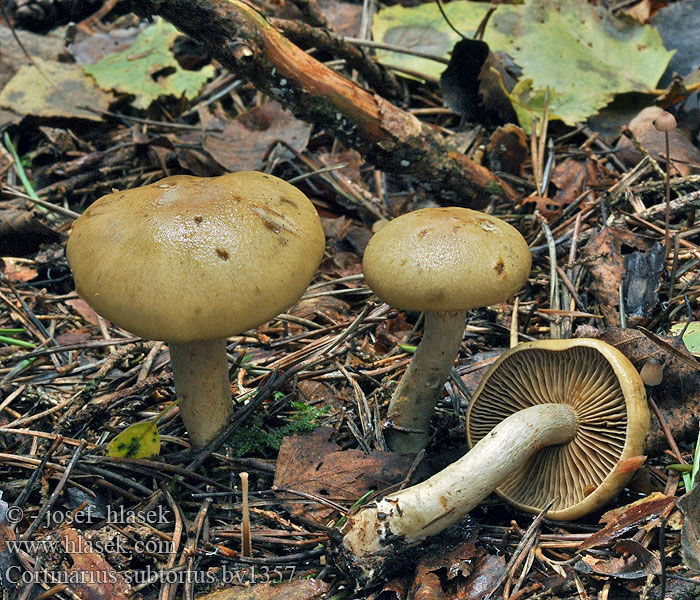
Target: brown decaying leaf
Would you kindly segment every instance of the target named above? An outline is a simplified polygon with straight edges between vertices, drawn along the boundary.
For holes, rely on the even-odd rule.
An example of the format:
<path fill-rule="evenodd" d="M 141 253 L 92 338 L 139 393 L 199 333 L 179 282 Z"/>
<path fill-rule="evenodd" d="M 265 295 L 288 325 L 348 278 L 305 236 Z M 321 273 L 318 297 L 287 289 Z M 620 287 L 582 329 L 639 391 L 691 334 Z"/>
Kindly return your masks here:
<path fill-rule="evenodd" d="M 683 559 L 685 566 L 696 571 L 700 570 L 700 475 L 696 475 L 693 489 L 682 497 L 677 504 L 684 516 L 681 534 L 681 540 Z"/>
<path fill-rule="evenodd" d="M 62 236 L 42 223 L 32 211 L 16 208 L 7 208 L 0 211 L 0 256 L 23 256 L 37 251 L 42 244 L 60 240 Z"/>
<path fill-rule="evenodd" d="M 368 455 L 360 450 L 342 450 L 335 442 L 329 441 L 336 431 L 327 427 L 320 427 L 308 436 L 291 436 L 283 440 L 277 461 L 274 483 L 277 487 L 298 490 L 350 505 L 369 489 L 381 490 L 402 481 L 412 464 L 413 455 L 384 452 L 372 452 Z M 325 518 L 333 511 L 322 504 L 306 506 L 295 503 L 286 507 L 294 514 L 305 513 L 316 519 Z"/>
<path fill-rule="evenodd" d="M 97 313 L 83 300 L 79 298 L 68 300 L 65 302 L 74 309 L 84 320 L 93 325 L 98 325 L 98 318 Z"/>
<path fill-rule="evenodd" d="M 685 354 L 652 332 L 642 327 L 638 327 L 638 330 L 656 344 L 692 368 L 700 371 L 700 363 L 689 354 Z"/>
<path fill-rule="evenodd" d="M 429 556 L 420 560 L 416 567 L 414 581 L 408 597 L 413 599 L 432 600 L 450 599 L 469 600 L 479 600 L 494 589 L 500 580 L 505 570 L 505 557 L 491 555 L 484 549 L 475 547 L 476 536 L 472 536 L 465 542 L 438 555 Z"/>
<path fill-rule="evenodd" d="M 0 89 L 4 88 L 5 84 L 12 78 L 22 64 L 31 64 L 14 38 L 14 34 L 18 36 L 23 46 L 32 57 L 38 57 L 45 60 L 55 59 L 63 51 L 63 40 L 61 36 L 47 35 L 42 35 L 26 31 L 17 30 L 13 33 L 10 28 L 2 24 L 0 28 L 0 48 L 2 48 L 2 67 L 0 71 Z M 4 124 L 17 123 L 21 120 L 21 116 L 11 111 L 0 109 L 0 121 Z"/>
<path fill-rule="evenodd" d="M 635 138 L 649 153 L 655 160 L 665 163 L 665 138 L 664 134 L 656 130 L 653 124 L 654 119 L 663 111 L 658 107 L 647 107 L 631 120 L 627 128 L 633 133 Z M 699 169 L 684 163 L 700 163 L 700 152 L 679 128 L 669 131 L 670 154 L 672 166 L 672 176 L 679 175 L 685 177 Z M 636 164 L 643 158 L 629 138 L 622 136 L 616 146 L 617 156 L 631 166 Z"/>
<path fill-rule="evenodd" d="M 651 16 L 653 5 L 652 0 L 641 0 L 641 1 L 628 8 L 624 9 L 622 12 L 631 18 L 642 24 L 647 24 Z"/>
<path fill-rule="evenodd" d="M 486 150 L 491 170 L 505 172 L 522 177 L 524 164 L 528 157 L 529 152 L 526 134 L 522 129 L 516 125 L 510 123 L 496 129 L 489 139 Z"/>
<path fill-rule="evenodd" d="M 621 248 L 625 245 L 644 251 L 649 247 L 647 240 L 623 227 L 611 226 L 604 226 L 598 234 L 591 238 L 582 250 L 582 255 L 588 267 L 592 280 L 591 290 L 600 304 L 600 310 L 604 317 L 607 326 L 616 326 L 620 324 L 619 311 L 619 289 L 625 274 L 625 263 Z"/>
<path fill-rule="evenodd" d="M 73 57 L 78 65 L 93 64 L 107 56 L 121 51 L 131 46 L 141 29 L 138 27 L 132 27 L 128 28 L 118 28 L 108 32 L 99 31 L 90 35 L 81 34 L 79 28 L 77 28 L 79 40 L 72 43 L 68 44 L 67 50 Z"/>
<path fill-rule="evenodd" d="M 624 540 L 616 543 L 613 549 L 621 556 L 610 556 L 603 558 L 599 558 L 589 555 L 582 556 L 579 562 L 574 565 L 574 569 L 587 573 L 593 572 L 597 574 L 611 576 L 624 579 L 636 579 L 650 575 L 658 575 L 663 571 L 658 557 L 639 543 L 633 540 Z"/>
<path fill-rule="evenodd" d="M 115 570 L 105 559 L 102 555 L 92 551 L 84 538 L 74 529 L 68 527 L 63 529 L 61 541 L 65 551 L 69 554 L 73 562 L 72 566 L 66 571 L 66 577 L 71 583 L 71 588 L 84 600 L 126 600 L 131 597 L 130 587 L 121 574 Z"/>
<path fill-rule="evenodd" d="M 225 169 L 231 172 L 260 169 L 263 165 L 265 156 L 277 142 L 283 141 L 298 152 L 302 152 L 306 148 L 312 125 L 297 119 L 277 102 L 269 101 L 233 119 L 229 118 L 222 108 L 218 105 L 200 108 L 199 113 L 202 126 L 206 129 L 223 129 L 221 132 L 210 131 L 203 136 L 203 148 Z"/>
<path fill-rule="evenodd" d="M 36 269 L 31 268 L 22 262 L 17 260 L 12 257 L 2 257 L 0 260 L 0 269 L 8 280 L 15 282 L 27 282 L 37 277 L 38 273 Z"/>
<path fill-rule="evenodd" d="M 297 317 L 307 319 L 311 319 L 318 314 L 322 314 L 328 317 L 331 322 L 339 322 L 343 321 L 349 309 L 349 304 L 336 297 L 330 296 L 318 296 L 301 300 L 287 311 L 290 314 Z"/>
<path fill-rule="evenodd" d="M 337 33 L 344 36 L 355 37 L 359 36 L 362 16 L 362 5 L 347 2 L 343 2 L 336 0 L 319 0 L 319 5 L 323 13 L 328 19 Z"/>
<path fill-rule="evenodd" d="M 661 385 L 655 387 L 651 393 L 663 417 L 673 434 L 676 442 L 696 439 L 700 420 L 700 371 L 689 365 L 675 354 L 670 353 L 646 337 L 639 330 L 610 328 L 601 334 L 601 339 L 617 348 L 626 355 L 639 371 L 648 358 L 655 358 L 664 363 L 663 381 Z M 650 431 L 645 446 L 645 452 L 651 456 L 656 456 L 669 446 L 656 418 L 652 413 Z M 664 342 L 677 347 L 675 351 L 681 353 L 691 360 L 696 361 L 686 350 L 679 338 L 663 337 Z"/>
<path fill-rule="evenodd" d="M 564 207 L 573 202 L 580 194 L 598 184 L 600 180 L 599 164 L 590 159 L 588 159 L 582 161 L 571 158 L 567 158 L 555 167 L 550 178 L 551 183 L 555 185 L 558 190 L 553 199 L 558 204 Z"/>
<path fill-rule="evenodd" d="M 605 527 L 591 535 L 579 545 L 579 550 L 589 549 L 598 546 L 607 545 L 612 541 L 619 538 L 630 530 L 636 528 L 653 519 L 666 518 L 675 505 L 675 498 L 666 496 L 658 492 L 626 506 L 608 511 L 601 517 L 601 521 L 606 523 Z"/>

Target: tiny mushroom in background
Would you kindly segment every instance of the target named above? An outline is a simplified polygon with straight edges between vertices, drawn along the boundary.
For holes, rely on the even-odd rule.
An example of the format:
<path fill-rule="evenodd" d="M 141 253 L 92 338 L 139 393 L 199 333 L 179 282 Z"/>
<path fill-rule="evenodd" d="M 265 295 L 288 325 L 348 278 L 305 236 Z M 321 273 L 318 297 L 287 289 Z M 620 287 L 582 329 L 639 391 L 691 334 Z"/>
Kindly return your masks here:
<path fill-rule="evenodd" d="M 505 352 L 487 372 L 474 395 L 467 416 L 467 436 L 471 450 L 459 460 L 422 483 L 387 496 L 348 518 L 338 550 L 338 563 L 352 575 L 360 588 L 377 580 L 391 560 L 401 560 L 401 550 L 459 521 L 493 490 L 522 510 L 536 514 L 552 503 L 546 517 L 558 520 L 573 520 L 601 507 L 616 495 L 633 474 L 628 468 L 617 470 L 619 463 L 642 454 L 649 422 L 644 386 L 635 368 L 621 352 L 600 340 L 584 339 L 552 340 L 524 343 Z"/>
<path fill-rule="evenodd" d="M 394 392 L 389 406 L 388 419 L 391 428 L 385 434 L 391 450 L 403 452 L 418 452 L 424 448 L 429 437 L 429 423 L 441 390 L 454 363 L 463 335 L 467 310 L 504 301 L 517 292 L 526 280 L 530 271 L 531 257 L 526 241 L 516 229 L 504 221 L 483 213 L 459 207 L 434 207 L 407 213 L 387 223 L 373 235 L 364 253 L 363 270 L 368 285 L 382 301 L 402 309 L 426 312 L 423 337 L 409 366 Z"/>
<path fill-rule="evenodd" d="M 309 199 L 297 188 L 274 176 L 250 171 L 209 178 L 173 176 L 143 187 L 115 192 L 97 200 L 74 223 L 66 251 L 78 294 L 101 315 L 141 337 L 168 341 L 180 412 L 194 447 L 206 446 L 227 425 L 232 411 L 225 338 L 263 324 L 295 303 L 306 289 L 322 257 L 325 241 L 318 214 Z"/>
<path fill-rule="evenodd" d="M 650 357 L 644 364 L 640 372 L 640 375 L 645 385 L 650 387 L 654 387 L 660 384 L 663 380 L 663 376 L 664 366 L 658 358 Z"/>
<path fill-rule="evenodd" d="M 664 242 L 667 257 L 670 250 L 670 179 L 671 169 L 669 132 L 674 130 L 677 125 L 675 117 L 670 113 L 666 111 L 662 111 L 652 122 L 656 130 L 664 133 L 665 141 L 665 159 L 666 163 L 665 196 L 666 205 L 665 216 L 665 233 Z"/>

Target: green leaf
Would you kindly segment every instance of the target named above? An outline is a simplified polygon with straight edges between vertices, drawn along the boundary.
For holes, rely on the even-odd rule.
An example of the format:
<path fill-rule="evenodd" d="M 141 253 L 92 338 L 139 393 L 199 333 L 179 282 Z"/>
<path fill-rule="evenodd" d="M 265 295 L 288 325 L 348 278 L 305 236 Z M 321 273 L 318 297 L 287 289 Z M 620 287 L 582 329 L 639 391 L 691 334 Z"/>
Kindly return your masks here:
<path fill-rule="evenodd" d="M 617 93 L 633 92 L 651 93 L 673 54 L 664 48 L 660 36 L 653 28 L 615 19 L 600 8 L 579 0 L 560 0 L 553 2 L 528 0 L 522 5 L 500 5 L 488 24 L 484 37 L 492 52 L 501 51 L 508 53 L 523 70 L 522 77 L 510 96 L 521 125 L 528 131 L 533 118 L 541 118 L 545 88 L 549 90 L 549 118 L 558 118 L 570 125 L 583 121 L 610 102 Z M 429 3 L 413 8 L 397 6 L 376 13 L 372 32 L 376 40 L 446 57 L 458 37 L 443 20 L 435 3 Z M 456 0 L 445 5 L 446 13 L 455 26 L 466 35 L 473 35 L 489 5 Z M 445 65 L 424 59 L 382 51 L 378 55 L 380 62 L 418 71 L 437 78 Z"/>
<path fill-rule="evenodd" d="M 134 42 L 128 49 L 108 56 L 93 65 L 84 65 L 83 69 L 94 78 L 103 89 L 112 90 L 136 96 L 133 105 L 140 109 L 145 109 L 160 96 L 184 96 L 188 99 L 194 98 L 207 80 L 213 76 L 215 67 L 208 65 L 198 71 L 184 70 L 178 63 L 170 49 L 176 37 L 180 34 L 174 26 L 159 18 L 155 23 L 139 33 Z"/>
<path fill-rule="evenodd" d="M 682 340 L 689 352 L 695 356 L 700 357 L 700 322 L 696 321 L 692 321 L 688 326 L 683 336 Z M 670 329 L 671 333 L 679 335 L 685 327 L 685 323 L 676 323 Z"/>
<path fill-rule="evenodd" d="M 108 444 L 105 452 L 107 456 L 115 457 L 134 458 L 146 458 L 156 456 L 160 453 L 160 440 L 155 420 L 150 420 L 133 424 L 120 433 L 113 439 Z"/>
<path fill-rule="evenodd" d="M 98 110 L 108 110 L 112 96 L 97 87 L 92 79 L 77 65 L 44 60 L 34 56 L 35 65 L 22 65 L 11 80 L 5 84 L 0 94 L 0 106 L 7 108 L 20 115 L 30 115 L 41 118 L 77 118 L 92 121 L 100 121 L 102 117 L 98 114 L 88 111 L 85 106 Z"/>
<path fill-rule="evenodd" d="M 527 3 L 512 45 L 507 50 L 523 71 L 523 76 L 532 80 L 534 89 L 541 91 L 547 88 L 559 94 L 559 106 L 552 112 L 570 126 L 581 121 L 609 103 L 616 94 L 628 92 L 652 93 L 654 87 L 663 73 L 673 53 L 664 49 L 660 36 L 653 28 L 611 18 L 602 8 L 576 0 L 561 0 L 547 4 L 532 0 Z M 528 131 L 527 123 L 521 123 Z"/>
<path fill-rule="evenodd" d="M 435 2 L 429 2 L 410 8 L 397 5 L 380 11 L 375 15 L 372 28 L 373 38 L 384 43 L 396 45 L 415 51 L 437 56 L 447 58 L 454 44 L 461 39 L 445 22 Z M 489 22 L 484 39 L 492 50 L 507 46 L 510 41 L 513 24 L 519 20 L 520 7 L 501 4 Z M 488 3 L 470 2 L 456 0 L 444 5 L 445 12 L 451 20 L 464 35 L 471 36 L 475 32 L 490 6 Z M 447 65 L 443 63 L 410 55 L 382 50 L 377 50 L 377 56 L 381 63 L 400 67 L 421 73 L 431 77 L 438 78 Z"/>

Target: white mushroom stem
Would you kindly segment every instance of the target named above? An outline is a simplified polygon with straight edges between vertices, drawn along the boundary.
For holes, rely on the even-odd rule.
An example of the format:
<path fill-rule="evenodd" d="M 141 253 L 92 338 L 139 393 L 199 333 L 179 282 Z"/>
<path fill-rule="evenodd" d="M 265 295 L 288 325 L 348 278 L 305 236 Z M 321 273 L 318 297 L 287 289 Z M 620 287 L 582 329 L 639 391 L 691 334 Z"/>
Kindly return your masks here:
<path fill-rule="evenodd" d="M 452 311 L 450 312 L 426 312 L 423 336 L 411 362 L 394 392 L 389 407 L 388 418 L 392 425 L 386 435 L 388 445 L 392 450 L 400 452 L 418 452 L 425 447 L 429 438 L 429 423 L 442 388 L 454 363 L 463 336 L 466 311 Z"/>
<path fill-rule="evenodd" d="M 349 519 L 342 541 L 346 564 L 354 564 L 368 582 L 380 574 L 383 562 L 402 546 L 420 541 L 463 519 L 469 511 L 504 481 L 508 475 L 520 469 L 534 453 L 546 446 L 566 443 L 574 437 L 579 426 L 575 411 L 567 405 L 545 404 L 524 409 L 506 418 L 460 459 L 424 482 L 383 498 L 370 507 L 364 509 Z"/>
<path fill-rule="evenodd" d="M 193 447 L 198 448 L 206 446 L 229 422 L 232 412 L 232 401 L 229 381 L 225 339 L 217 339 L 182 343 L 169 343 L 170 353 L 176 391 L 179 402 L 179 410 L 190 437 Z"/>

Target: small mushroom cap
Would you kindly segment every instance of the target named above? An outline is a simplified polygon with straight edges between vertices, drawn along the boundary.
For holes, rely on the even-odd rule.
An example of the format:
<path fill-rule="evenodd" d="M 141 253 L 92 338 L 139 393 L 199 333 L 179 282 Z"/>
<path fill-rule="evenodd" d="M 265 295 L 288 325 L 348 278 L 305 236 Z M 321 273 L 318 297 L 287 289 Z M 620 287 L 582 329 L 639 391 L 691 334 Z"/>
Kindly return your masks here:
<path fill-rule="evenodd" d="M 520 289 L 530 272 L 531 257 L 526 241 L 516 229 L 502 220 L 480 212 L 458 207 L 437 207 L 422 209 L 405 214 L 387 223 L 373 235 L 365 251 L 363 262 L 364 275 L 369 286 L 382 301 L 402 309 L 422 311 L 458 311 L 492 304 L 504 301 Z"/>
<path fill-rule="evenodd" d="M 323 255 L 324 235 L 315 208 L 302 192 L 279 178 L 258 172 L 239 172 L 212 178 L 173 176 L 143 187 L 113 193 L 96 200 L 74 224 L 67 247 L 67 255 L 78 293 L 99 313 L 116 324 L 142 337 L 177 342 L 223 338 L 257 326 L 287 309 L 303 294 Z"/>
<path fill-rule="evenodd" d="M 496 491 L 510 503 L 527 512 L 537 513 L 553 499 L 554 503 L 546 516 L 558 520 L 574 520 L 604 505 L 618 493 L 633 474 L 633 470 L 616 468 L 625 460 L 642 454 L 649 425 L 649 417 L 644 386 L 636 369 L 622 353 L 601 340 L 583 338 L 564 340 L 549 340 L 523 343 L 505 352 L 486 373 L 474 395 L 467 413 L 467 436 L 469 447 L 473 446 L 501 421 L 511 414 L 529 406 L 551 403 L 562 403 L 571 407 L 576 413 L 579 423 L 578 433 L 569 443 L 542 448 L 533 456 L 526 466 L 509 476 Z"/>
<path fill-rule="evenodd" d="M 653 121 L 654 126 L 658 131 L 662 132 L 666 132 L 674 130 L 676 128 L 677 124 L 675 117 L 670 113 L 666 111 L 662 111 Z"/>
<path fill-rule="evenodd" d="M 658 385 L 662 382 L 664 367 L 658 359 L 652 357 L 647 360 L 640 371 L 640 375 L 645 385 L 652 387 Z"/>

